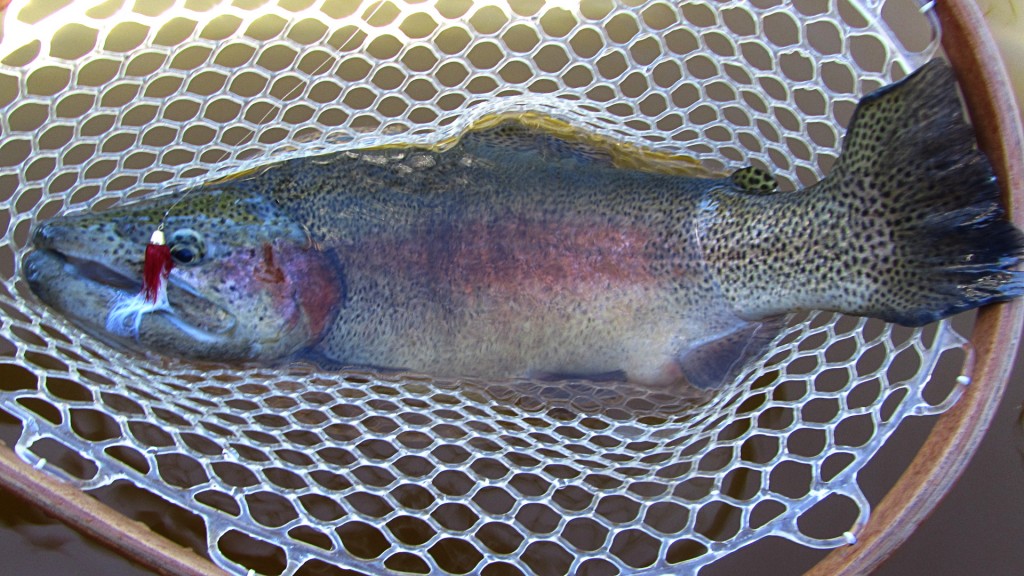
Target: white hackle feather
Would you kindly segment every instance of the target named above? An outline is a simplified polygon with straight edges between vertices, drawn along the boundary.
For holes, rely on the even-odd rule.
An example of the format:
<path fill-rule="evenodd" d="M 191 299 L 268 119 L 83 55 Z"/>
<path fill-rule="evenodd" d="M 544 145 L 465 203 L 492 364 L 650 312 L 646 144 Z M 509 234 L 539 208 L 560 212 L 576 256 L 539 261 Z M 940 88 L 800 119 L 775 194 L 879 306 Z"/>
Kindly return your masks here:
<path fill-rule="evenodd" d="M 171 311 L 167 293 L 167 277 L 171 268 L 170 260 L 163 256 L 154 256 L 153 247 L 165 248 L 165 238 L 162 230 L 158 228 L 152 235 L 146 254 L 143 289 L 131 298 L 121 294 L 114 298 L 106 322 L 106 329 L 114 334 L 138 338 L 142 318 L 147 314 L 157 311 Z"/>
<path fill-rule="evenodd" d="M 156 311 L 171 311 L 167 296 L 166 285 L 161 285 L 157 293 L 157 298 L 155 302 L 149 301 L 143 291 L 131 297 L 121 294 L 115 298 L 110 309 L 106 322 L 106 329 L 116 335 L 137 337 L 143 316 Z"/>

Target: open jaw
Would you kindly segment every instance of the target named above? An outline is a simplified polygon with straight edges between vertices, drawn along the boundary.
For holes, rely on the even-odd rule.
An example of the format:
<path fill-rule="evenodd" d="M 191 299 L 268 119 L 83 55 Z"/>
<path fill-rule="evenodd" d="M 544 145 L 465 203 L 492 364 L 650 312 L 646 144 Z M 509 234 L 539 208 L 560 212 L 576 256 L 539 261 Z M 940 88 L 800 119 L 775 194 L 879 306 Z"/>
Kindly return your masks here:
<path fill-rule="evenodd" d="M 24 274 L 33 292 L 44 302 L 61 313 L 75 320 L 76 324 L 104 340 L 112 340 L 133 345 L 135 338 L 114 334 L 106 329 L 106 320 L 113 303 L 136 295 L 142 290 L 140 281 L 97 261 L 65 255 L 56 250 L 40 248 L 28 253 L 23 260 Z M 137 340 L 142 341 L 153 338 L 163 341 L 172 338 L 186 338 L 205 345 L 216 344 L 230 339 L 235 331 L 237 320 L 229 311 L 199 294 L 196 290 L 172 274 L 168 284 L 169 310 L 158 310 L 145 314 Z"/>

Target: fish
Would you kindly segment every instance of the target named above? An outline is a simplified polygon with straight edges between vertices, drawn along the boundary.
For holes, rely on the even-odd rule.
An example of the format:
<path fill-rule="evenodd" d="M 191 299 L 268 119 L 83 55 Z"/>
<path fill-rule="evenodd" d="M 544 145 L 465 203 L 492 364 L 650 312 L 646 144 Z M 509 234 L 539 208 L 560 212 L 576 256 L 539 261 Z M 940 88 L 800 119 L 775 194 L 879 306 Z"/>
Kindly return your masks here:
<path fill-rule="evenodd" d="M 619 166 L 608 149 L 513 119 L 465 132 L 449 147 L 390 146 L 294 158 L 184 192 L 98 212 L 60 216 L 38 225 L 21 268 L 38 299 L 92 335 L 126 348 L 186 360 L 277 366 L 310 361 L 321 367 L 414 372 L 442 378 L 622 379 L 654 388 L 716 390 L 767 350 L 792 312 L 825 310 L 917 327 L 979 306 L 1018 298 L 1024 290 L 1019 264 L 1024 236 L 1004 215 L 992 166 L 978 148 L 949 64 L 937 58 L 901 80 L 864 96 L 856 107 L 833 169 L 819 183 L 781 191 L 770 173 L 748 165 L 728 175 L 703 178 Z M 110 328 L 111 309 L 141 289 L 144 248 L 153 230 L 163 226 L 174 265 L 167 279 L 167 306 L 143 315 L 132 330 Z"/>

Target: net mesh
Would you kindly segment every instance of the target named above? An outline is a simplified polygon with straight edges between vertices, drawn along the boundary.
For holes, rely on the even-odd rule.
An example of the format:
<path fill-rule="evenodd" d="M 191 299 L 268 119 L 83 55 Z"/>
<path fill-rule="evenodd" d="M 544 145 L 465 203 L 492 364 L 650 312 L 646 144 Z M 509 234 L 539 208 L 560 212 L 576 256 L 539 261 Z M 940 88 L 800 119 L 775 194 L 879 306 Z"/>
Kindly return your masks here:
<path fill-rule="evenodd" d="M 832 163 L 857 97 L 909 72 L 936 51 L 932 24 L 910 1 L 667 1 L 315 2 L 304 0 L 214 2 L 157 0 L 136 3 L 88 2 L 10 8 L 4 15 L 0 57 L 0 277 L 0 362 L 29 370 L 33 379 L 0 384 L 0 409 L 21 422 L 16 451 L 22 458 L 89 491 L 123 479 L 201 517 L 211 559 L 233 573 L 321 574 L 333 565 L 370 573 L 591 574 L 691 572 L 768 535 L 826 549 L 852 541 L 871 509 L 857 482 L 858 473 L 906 416 L 941 413 L 969 380 L 970 347 L 949 321 L 914 330 L 824 313 L 794 317 L 765 356 L 699 406 L 622 384 L 441 381 L 424 377 L 319 372 L 304 367 L 270 370 L 188 364 L 123 354 L 85 336 L 32 298 L 17 269 L 35 223 L 70 209 L 101 209 L 140 197 L 172 193 L 188 185 L 284 156 L 400 142 L 438 143 L 486 114 L 531 111 L 548 114 L 625 143 L 695 158 L 710 172 L 752 164 L 771 170 L 788 187 L 814 182 Z"/>

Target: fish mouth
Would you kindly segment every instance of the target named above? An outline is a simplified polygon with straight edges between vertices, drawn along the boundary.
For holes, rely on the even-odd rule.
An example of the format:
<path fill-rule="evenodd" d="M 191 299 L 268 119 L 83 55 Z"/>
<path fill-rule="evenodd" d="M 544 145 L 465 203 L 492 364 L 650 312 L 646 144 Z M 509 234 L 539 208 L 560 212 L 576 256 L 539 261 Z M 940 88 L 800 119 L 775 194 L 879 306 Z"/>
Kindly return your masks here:
<path fill-rule="evenodd" d="M 106 328 L 106 319 L 114 302 L 137 295 L 142 289 L 141 282 L 100 262 L 82 257 L 65 254 L 55 249 L 38 247 L 26 255 L 22 262 L 25 277 L 32 291 L 46 303 L 63 314 L 72 318 L 95 334 L 100 331 L 105 338 L 113 336 Z M 229 311 L 199 294 L 186 283 L 172 277 L 168 280 L 168 300 L 171 308 L 148 313 L 140 329 L 139 338 L 146 332 L 166 333 L 176 331 L 203 344 L 218 344 L 231 338 L 237 326 L 237 319 Z"/>
<path fill-rule="evenodd" d="M 141 290 L 141 284 L 98 262 L 66 255 L 56 251 L 48 250 L 64 261 L 65 270 L 86 280 L 120 290 L 128 293 Z"/>

